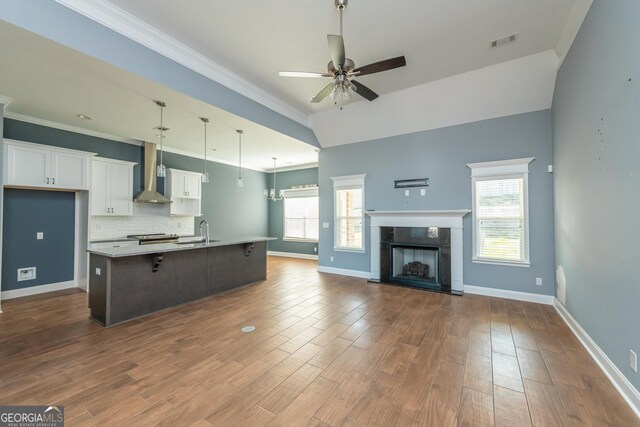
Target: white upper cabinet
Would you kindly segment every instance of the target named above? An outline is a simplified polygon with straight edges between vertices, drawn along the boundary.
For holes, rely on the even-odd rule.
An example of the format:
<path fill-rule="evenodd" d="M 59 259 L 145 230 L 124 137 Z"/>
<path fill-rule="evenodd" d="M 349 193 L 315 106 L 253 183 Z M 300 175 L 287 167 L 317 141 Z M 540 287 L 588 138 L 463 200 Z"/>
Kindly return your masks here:
<path fill-rule="evenodd" d="M 172 169 L 169 167 L 165 184 L 165 191 L 166 195 L 172 202 L 170 206 L 170 215 L 195 216 L 201 216 L 201 173 Z"/>
<path fill-rule="evenodd" d="M 110 159 L 100 158 L 94 158 L 92 164 L 92 175 L 90 195 L 91 201 L 91 216 L 133 216 L 133 168 L 135 163 Z"/>
<path fill-rule="evenodd" d="M 96 153 L 91 153 L 11 140 L 4 140 L 4 146 L 6 163 L 4 168 L 5 174 L 5 185 L 10 186 L 67 190 L 89 190 L 89 159 Z"/>

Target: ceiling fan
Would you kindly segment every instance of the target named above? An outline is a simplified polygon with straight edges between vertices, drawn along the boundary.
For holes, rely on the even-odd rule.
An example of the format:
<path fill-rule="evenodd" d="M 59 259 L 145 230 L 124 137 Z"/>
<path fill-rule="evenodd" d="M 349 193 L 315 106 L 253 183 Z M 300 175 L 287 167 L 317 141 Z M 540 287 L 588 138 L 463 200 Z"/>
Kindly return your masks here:
<path fill-rule="evenodd" d="M 287 71 L 280 71 L 279 75 L 285 77 L 324 78 L 330 78 L 334 81 L 326 85 L 316 96 L 311 99 L 311 103 L 319 103 L 328 96 L 335 101 L 340 95 L 343 100 L 349 99 L 354 92 L 372 102 L 378 97 L 376 93 L 353 78 L 385 71 L 405 66 L 406 62 L 405 57 L 401 56 L 377 62 L 356 68 L 354 61 L 346 57 L 343 36 L 343 12 L 347 5 L 349 0 L 334 0 L 335 5 L 340 14 L 340 35 L 327 35 L 331 60 L 328 64 L 326 73 Z"/>

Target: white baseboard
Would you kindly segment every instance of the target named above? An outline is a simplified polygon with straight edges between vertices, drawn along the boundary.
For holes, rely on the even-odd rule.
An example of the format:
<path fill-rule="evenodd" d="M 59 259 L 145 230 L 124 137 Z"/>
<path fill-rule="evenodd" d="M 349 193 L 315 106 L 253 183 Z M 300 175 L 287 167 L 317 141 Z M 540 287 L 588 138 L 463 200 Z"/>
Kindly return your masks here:
<path fill-rule="evenodd" d="M 514 300 L 538 303 L 548 305 L 554 305 L 554 296 L 515 291 L 469 285 L 464 285 L 464 292 L 466 293 Z"/>
<path fill-rule="evenodd" d="M 554 298 L 554 307 L 559 314 L 598 365 L 634 412 L 640 419 L 640 392 L 636 389 L 588 334 L 557 299 Z"/>
<path fill-rule="evenodd" d="M 322 266 L 318 266 L 318 271 L 324 273 L 328 273 L 341 275 L 354 277 L 367 279 L 371 279 L 371 273 L 366 271 L 353 270 L 337 268 Z"/>
<path fill-rule="evenodd" d="M 271 251 L 267 251 L 267 255 L 270 256 L 274 256 L 285 257 L 302 259 L 317 260 L 318 260 L 318 255 L 306 254 L 295 253 L 285 252 Z"/>
<path fill-rule="evenodd" d="M 37 286 L 26 288 L 4 291 L 1 294 L 1 299 L 6 300 L 21 297 L 35 295 L 55 291 L 77 287 L 75 283 L 72 279 L 71 281 L 68 281 L 50 284 Z"/>

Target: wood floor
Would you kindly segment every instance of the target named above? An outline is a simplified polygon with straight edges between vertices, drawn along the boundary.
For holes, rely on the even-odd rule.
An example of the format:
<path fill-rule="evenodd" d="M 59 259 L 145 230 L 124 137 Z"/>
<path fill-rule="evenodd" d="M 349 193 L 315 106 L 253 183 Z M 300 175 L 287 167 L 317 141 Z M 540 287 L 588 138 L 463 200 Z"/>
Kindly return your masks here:
<path fill-rule="evenodd" d="M 107 329 L 88 321 L 86 293 L 70 291 L 6 301 L 0 319 L 0 404 L 64 404 L 67 425 L 259 426 L 470 425 L 528 426 L 599 425 L 632 426 L 640 423 L 551 306 L 469 295 L 458 297 L 369 283 L 364 280 L 318 273 L 314 262 L 270 257 L 268 281 Z M 249 334 L 239 330 L 247 324 L 257 328 Z"/>

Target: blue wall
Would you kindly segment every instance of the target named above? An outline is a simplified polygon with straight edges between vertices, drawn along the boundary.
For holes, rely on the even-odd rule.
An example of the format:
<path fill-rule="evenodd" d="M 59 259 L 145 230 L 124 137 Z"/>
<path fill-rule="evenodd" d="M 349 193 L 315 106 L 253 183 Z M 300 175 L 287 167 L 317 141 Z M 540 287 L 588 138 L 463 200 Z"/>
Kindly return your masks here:
<path fill-rule="evenodd" d="M 278 240 L 268 242 L 268 250 L 272 251 L 314 255 L 318 253 L 313 249 L 318 247 L 318 243 L 300 242 L 284 241 L 284 202 L 280 201 L 274 202 L 270 201 L 268 213 L 269 221 L 269 236 L 277 237 Z M 313 184 L 318 184 L 318 167 L 306 169 L 282 172 L 278 172 L 276 176 L 276 195 L 280 189 L 287 189 L 293 186 Z M 272 188 L 273 184 L 273 174 L 268 174 L 267 181 L 268 183 L 267 188 Z"/>
<path fill-rule="evenodd" d="M 368 247 L 370 240 L 369 217 L 365 225 L 365 254 L 333 251 L 333 190 L 330 177 L 365 173 L 365 210 L 454 209 L 471 209 L 471 178 L 467 163 L 529 157 L 537 158 L 530 164 L 529 187 L 530 221 L 530 268 L 500 266 L 472 263 L 472 227 L 471 214 L 464 218 L 464 284 L 551 295 L 554 294 L 553 211 L 552 174 L 547 172 L 547 165 L 552 163 L 551 111 L 547 110 L 406 135 L 323 149 L 319 156 L 320 222 L 329 222 L 332 226 L 328 229 L 320 228 L 319 266 L 370 272 L 370 255 Z M 409 197 L 404 197 L 404 191 L 393 188 L 393 180 L 428 177 L 430 181 L 426 196 L 419 196 L 419 189 L 412 189 Z M 543 286 L 535 286 L 536 277 L 543 278 Z"/>
<path fill-rule="evenodd" d="M 39 1 L 5 0 L 0 3 L 0 18 L 13 24 L 145 78 L 152 80 L 192 97 L 315 146 L 320 147 L 316 137 L 310 128 L 286 117 L 242 95 L 135 42 L 130 39 L 91 20 L 54 1 Z"/>
<path fill-rule="evenodd" d="M 563 268 L 566 279 L 566 308 L 583 328 L 636 388 L 640 389 L 640 376 L 629 368 L 629 349 L 640 355 L 640 316 L 638 310 L 640 287 L 637 274 L 640 257 L 640 196 L 640 141 L 640 2 L 633 0 L 604 1 L 595 0 L 558 74 L 553 104 L 555 183 L 556 263 Z"/>
<path fill-rule="evenodd" d="M 74 280 L 74 238 L 75 194 L 70 192 L 4 189 L 4 202 L 2 270 L 2 291 Z M 36 280 L 17 282 L 17 268 L 36 267 Z M 44 239 L 36 240 L 36 232 L 44 232 Z"/>

